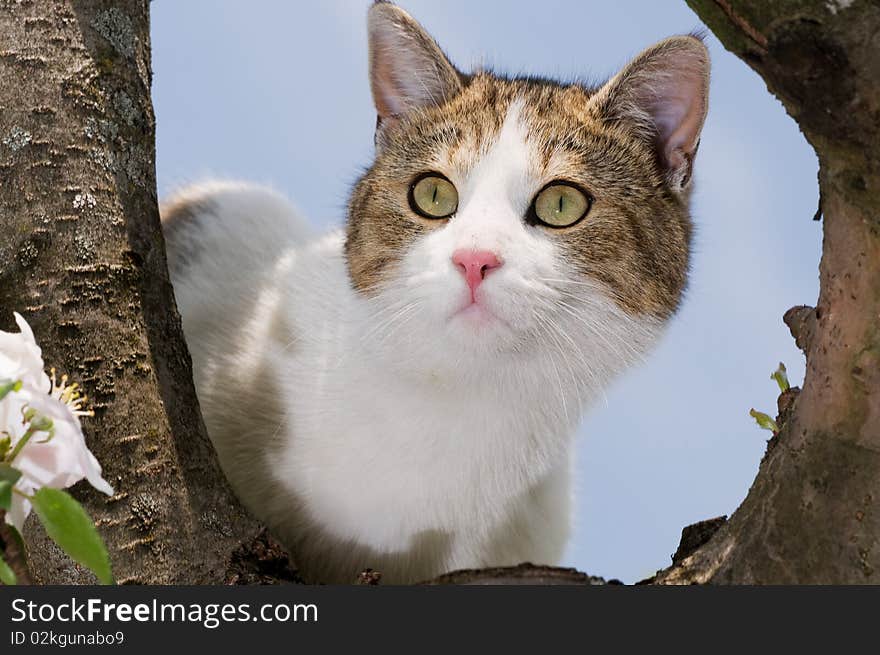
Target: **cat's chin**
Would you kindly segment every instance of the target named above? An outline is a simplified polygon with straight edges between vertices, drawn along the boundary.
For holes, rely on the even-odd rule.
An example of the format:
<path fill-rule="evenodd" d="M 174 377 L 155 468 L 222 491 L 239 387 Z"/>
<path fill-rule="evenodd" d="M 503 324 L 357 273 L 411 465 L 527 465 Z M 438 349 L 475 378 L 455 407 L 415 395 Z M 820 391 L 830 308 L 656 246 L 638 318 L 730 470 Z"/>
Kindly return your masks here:
<path fill-rule="evenodd" d="M 491 310 L 485 303 L 479 302 L 471 302 L 466 304 L 454 313 L 451 318 L 451 322 L 460 324 L 467 329 L 468 328 L 482 332 L 483 331 L 495 329 L 509 329 L 510 326 L 507 321 Z"/>
<path fill-rule="evenodd" d="M 521 343 L 523 331 L 519 329 L 493 307 L 486 303 L 468 303 L 456 311 L 448 319 L 446 333 L 456 351 L 469 353 L 473 357 L 493 356 L 516 346 Z"/>
<path fill-rule="evenodd" d="M 461 320 L 468 321 L 475 323 L 482 324 L 496 320 L 494 314 L 484 305 L 477 303 L 468 303 L 453 314 L 453 318 L 461 318 Z"/>

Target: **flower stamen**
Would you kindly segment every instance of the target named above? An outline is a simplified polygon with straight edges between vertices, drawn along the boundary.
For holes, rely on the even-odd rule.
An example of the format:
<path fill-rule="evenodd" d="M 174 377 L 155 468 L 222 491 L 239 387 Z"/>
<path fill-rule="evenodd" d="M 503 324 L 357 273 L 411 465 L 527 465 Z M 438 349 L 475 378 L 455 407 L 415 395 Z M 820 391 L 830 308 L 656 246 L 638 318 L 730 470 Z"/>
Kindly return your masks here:
<path fill-rule="evenodd" d="M 52 386 L 50 395 L 65 404 L 75 416 L 80 417 L 85 416 L 94 417 L 94 411 L 83 409 L 88 399 L 86 395 L 80 393 L 78 382 L 67 385 L 69 377 L 65 374 L 61 376 L 60 385 L 56 379 L 56 372 L 54 368 L 50 368 L 50 378 Z"/>

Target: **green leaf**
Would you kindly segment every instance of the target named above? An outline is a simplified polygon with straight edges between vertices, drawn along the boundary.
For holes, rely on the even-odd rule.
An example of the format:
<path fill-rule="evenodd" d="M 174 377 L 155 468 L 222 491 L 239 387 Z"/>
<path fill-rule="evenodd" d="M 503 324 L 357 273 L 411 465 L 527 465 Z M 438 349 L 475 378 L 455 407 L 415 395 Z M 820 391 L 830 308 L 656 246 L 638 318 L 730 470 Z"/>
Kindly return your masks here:
<path fill-rule="evenodd" d="M 749 413 L 756 421 L 759 427 L 769 430 L 775 433 L 779 432 L 779 428 L 775 420 L 765 413 L 756 411 L 755 409 L 751 409 Z"/>
<path fill-rule="evenodd" d="M 12 492 L 13 484 L 5 480 L 0 480 L 0 510 L 10 511 L 12 500 Z"/>
<path fill-rule="evenodd" d="M 8 464 L 0 463 L 0 480 L 7 481 L 13 484 L 15 484 L 21 476 L 21 472 L 19 470 Z"/>
<path fill-rule="evenodd" d="M 21 476 L 21 472 L 9 465 L 0 463 L 0 509 L 9 511 L 11 507 L 12 493 L 12 489 L 14 485 Z"/>
<path fill-rule="evenodd" d="M 105 584 L 114 584 L 108 553 L 106 548 L 91 519 L 79 503 L 64 491 L 50 488 L 42 488 L 34 494 L 32 501 L 33 507 L 44 526 L 48 535 L 74 560 L 93 571 L 100 581 Z"/>
<path fill-rule="evenodd" d="M 10 535 L 15 542 L 24 565 L 27 566 L 27 550 L 22 536 L 14 526 L 10 524 L 6 524 L 5 529 L 8 535 Z M 9 548 L 9 544 L 7 541 L 7 549 Z"/>
<path fill-rule="evenodd" d="M 781 392 L 785 392 L 791 387 L 787 375 L 787 371 L 784 363 L 780 362 L 776 371 L 771 374 L 771 379 L 775 380 L 780 389 Z"/>
<path fill-rule="evenodd" d="M 5 585 L 17 585 L 17 578 L 14 572 L 5 561 L 1 555 L 0 558 L 0 581 Z"/>

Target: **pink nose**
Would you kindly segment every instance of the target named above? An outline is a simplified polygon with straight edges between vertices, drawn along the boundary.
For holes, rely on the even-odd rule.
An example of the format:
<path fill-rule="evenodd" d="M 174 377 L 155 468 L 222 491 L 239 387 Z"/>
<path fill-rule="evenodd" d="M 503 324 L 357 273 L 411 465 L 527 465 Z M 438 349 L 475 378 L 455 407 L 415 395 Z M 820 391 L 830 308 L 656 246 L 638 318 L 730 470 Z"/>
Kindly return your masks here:
<path fill-rule="evenodd" d="M 490 271 L 499 268 L 502 264 L 494 252 L 483 250 L 473 250 L 459 249 L 452 254 L 452 262 L 457 266 L 464 276 L 473 298 L 476 290 Z"/>

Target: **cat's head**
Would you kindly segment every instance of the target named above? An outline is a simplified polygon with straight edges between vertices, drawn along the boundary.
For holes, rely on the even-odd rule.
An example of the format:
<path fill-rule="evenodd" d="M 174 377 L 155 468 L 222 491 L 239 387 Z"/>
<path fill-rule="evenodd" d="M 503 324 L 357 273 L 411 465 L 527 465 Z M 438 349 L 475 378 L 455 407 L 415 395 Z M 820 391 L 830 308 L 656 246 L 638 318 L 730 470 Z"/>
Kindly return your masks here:
<path fill-rule="evenodd" d="M 484 71 L 469 76 L 458 71 L 426 32 L 403 10 L 387 2 L 376 2 L 368 12 L 370 77 L 378 118 L 375 161 L 352 193 L 345 251 L 352 284 L 375 311 L 376 338 L 386 338 L 405 351 L 472 361 L 513 353 L 541 353 L 543 349 L 599 369 L 625 363 L 649 345 L 655 332 L 678 307 L 687 278 L 691 224 L 688 209 L 689 184 L 708 101 L 709 58 L 701 39 L 692 36 L 672 37 L 646 50 L 599 89 L 532 78 L 503 78 Z"/>

